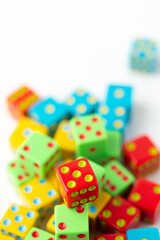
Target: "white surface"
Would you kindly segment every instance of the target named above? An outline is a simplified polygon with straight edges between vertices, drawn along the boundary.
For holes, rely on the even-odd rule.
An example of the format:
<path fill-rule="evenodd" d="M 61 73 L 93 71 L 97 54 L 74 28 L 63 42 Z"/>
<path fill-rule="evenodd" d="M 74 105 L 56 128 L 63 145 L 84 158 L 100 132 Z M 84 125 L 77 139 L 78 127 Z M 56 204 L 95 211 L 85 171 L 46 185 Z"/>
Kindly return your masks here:
<path fill-rule="evenodd" d="M 0 109 L 0 193 L 0 218 L 8 207 L 10 203 L 20 201 L 9 182 L 5 170 L 6 164 L 14 158 L 14 154 L 11 152 L 8 139 L 10 134 L 14 129 L 17 123 L 8 113 L 5 103 L 5 99 L 10 92 L 20 85 L 27 84 L 43 96 L 52 95 L 61 100 L 72 91 L 75 87 L 80 86 L 86 87 L 102 100 L 105 95 L 105 91 L 106 85 L 110 82 L 117 82 L 131 84 L 135 87 L 134 108 L 132 121 L 126 132 L 126 138 L 128 139 L 143 133 L 149 134 L 160 147 L 160 71 L 158 74 L 149 76 L 143 75 L 136 75 L 128 70 L 127 65 L 128 50 L 132 39 L 138 36 L 153 38 L 160 43 L 159 30 L 160 16 L 159 12 L 160 6 L 159 0 L 110 1 L 104 0 L 95 1 L 91 0 L 56 1 L 52 0 L 44 1 L 5 0 L 0 2 Z M 160 183 L 160 171 L 147 177 Z M 160 227 L 160 219 L 154 226 Z"/>

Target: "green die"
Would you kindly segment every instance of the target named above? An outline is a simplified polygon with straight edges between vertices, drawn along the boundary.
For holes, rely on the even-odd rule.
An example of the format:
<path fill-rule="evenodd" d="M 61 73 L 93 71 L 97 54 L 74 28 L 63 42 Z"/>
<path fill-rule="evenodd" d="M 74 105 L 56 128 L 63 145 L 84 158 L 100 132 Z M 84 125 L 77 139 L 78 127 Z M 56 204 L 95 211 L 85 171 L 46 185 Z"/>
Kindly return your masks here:
<path fill-rule="evenodd" d="M 108 147 L 107 156 L 108 160 L 120 160 L 121 156 L 122 148 L 122 133 L 121 133 L 118 131 L 107 131 L 108 135 Z"/>
<path fill-rule="evenodd" d="M 53 168 L 55 164 L 59 159 L 61 155 L 60 149 L 58 143 L 51 138 L 51 137 L 45 135 L 38 132 L 34 132 L 20 147 L 18 150 L 18 154 L 21 162 L 26 168 L 29 173 L 35 175 L 33 176 L 38 177 L 42 179 L 48 176 Z"/>
<path fill-rule="evenodd" d="M 27 240 L 36 240 L 34 239 L 39 240 L 55 240 L 55 236 L 54 235 L 47 232 L 38 228 L 33 227 L 32 229 L 31 227 L 31 229 L 27 235 L 28 236 L 24 239 Z"/>
<path fill-rule="evenodd" d="M 107 157 L 107 142 L 108 138 L 107 136 L 107 132 L 104 125 L 104 122 L 100 116 L 96 114 L 86 115 L 88 116 L 78 117 L 74 117 L 71 121 L 70 120 L 74 138 L 76 143 L 76 148 L 77 156 L 82 156 L 90 159 L 98 163 L 100 163 L 102 159 L 108 158 Z"/>
<path fill-rule="evenodd" d="M 88 208 L 86 203 L 85 205 L 77 207 L 78 208 L 67 208 L 67 206 L 65 205 L 57 205 L 55 208 L 55 232 L 56 240 L 59 240 L 67 238 L 67 239 L 72 240 L 78 240 L 81 238 L 83 238 L 83 240 L 89 240 L 89 232 L 88 213 Z"/>
<path fill-rule="evenodd" d="M 9 176 L 9 178 L 12 184 L 16 187 L 18 187 L 27 182 L 33 178 L 33 175 L 30 175 L 26 170 L 25 166 L 24 166 L 22 162 L 20 165 L 19 160 L 20 159 L 16 159 L 16 160 L 11 162 L 7 165 L 7 169 Z"/>
<path fill-rule="evenodd" d="M 119 195 L 121 195 L 128 191 L 129 189 L 134 182 L 135 180 L 134 176 L 120 163 L 117 161 L 111 161 L 104 166 L 104 167 L 106 171 L 106 184 L 105 191 L 109 192 L 112 196 Z"/>

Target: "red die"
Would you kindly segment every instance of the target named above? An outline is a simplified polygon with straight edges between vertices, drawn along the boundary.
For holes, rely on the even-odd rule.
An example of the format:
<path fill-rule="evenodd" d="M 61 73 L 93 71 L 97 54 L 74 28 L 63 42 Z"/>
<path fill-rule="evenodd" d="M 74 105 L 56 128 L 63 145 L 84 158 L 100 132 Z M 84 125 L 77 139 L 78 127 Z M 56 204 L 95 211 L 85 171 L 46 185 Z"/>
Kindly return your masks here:
<path fill-rule="evenodd" d="M 112 198 L 112 199 L 105 207 L 101 212 L 98 217 L 98 224 L 100 228 L 101 229 L 108 233 L 118 232 L 123 233 L 124 233 L 129 229 L 138 227 L 140 220 L 140 211 L 125 199 L 119 196 L 116 196 Z"/>
<path fill-rule="evenodd" d="M 106 234 L 104 235 L 99 235 L 95 237 L 95 240 L 127 240 L 127 238 L 125 234 Z"/>
<path fill-rule="evenodd" d="M 72 208 L 95 200 L 98 196 L 99 191 L 98 182 L 93 170 L 91 166 L 86 158 L 81 158 L 65 164 L 60 166 L 56 168 L 56 174 L 58 186 L 61 194 L 66 204 L 69 208 Z"/>
<path fill-rule="evenodd" d="M 129 201 L 141 210 L 142 214 L 142 219 L 144 222 L 151 223 L 155 222 L 157 218 L 160 213 L 160 185 L 157 184 L 153 182 L 147 180 L 143 178 L 139 178 L 133 187 L 128 198 Z"/>
<path fill-rule="evenodd" d="M 159 162 L 160 156 L 159 152 L 155 146 L 150 139 L 146 136 L 142 136 L 140 137 L 132 140 L 128 142 L 124 143 L 123 147 L 124 159 L 126 163 L 131 170 L 135 176 L 143 176 L 149 173 L 154 170 L 156 170 L 159 166 Z"/>

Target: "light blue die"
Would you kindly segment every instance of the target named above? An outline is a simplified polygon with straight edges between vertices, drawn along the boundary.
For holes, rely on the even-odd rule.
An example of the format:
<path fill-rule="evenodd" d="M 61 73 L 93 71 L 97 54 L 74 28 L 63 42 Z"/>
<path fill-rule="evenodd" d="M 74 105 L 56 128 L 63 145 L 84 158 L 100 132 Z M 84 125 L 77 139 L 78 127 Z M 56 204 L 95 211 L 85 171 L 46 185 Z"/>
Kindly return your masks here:
<path fill-rule="evenodd" d="M 54 135 L 53 134 L 56 128 L 60 121 L 67 117 L 67 110 L 65 105 L 63 104 L 57 103 L 54 99 L 50 98 L 48 98 L 40 101 L 35 105 L 29 109 L 28 115 L 40 123 L 43 124 L 48 127 L 50 135 Z"/>
<path fill-rule="evenodd" d="M 137 39 L 133 42 L 130 55 L 130 66 L 132 70 L 136 70 L 138 71 L 151 73 L 152 72 L 156 72 L 158 67 L 158 49 L 157 45 L 154 41 L 147 39 Z"/>
<path fill-rule="evenodd" d="M 94 113 L 98 106 L 98 103 L 95 97 L 89 94 L 89 93 L 82 89 L 77 89 L 71 96 L 67 97 L 66 101 L 65 102 L 67 109 L 71 117 L 74 116 L 84 116 L 88 114 Z"/>
<path fill-rule="evenodd" d="M 160 237 L 159 232 L 157 228 L 138 228 L 140 229 L 135 229 L 129 230 L 126 232 L 127 236 L 127 240 L 160 240 Z"/>

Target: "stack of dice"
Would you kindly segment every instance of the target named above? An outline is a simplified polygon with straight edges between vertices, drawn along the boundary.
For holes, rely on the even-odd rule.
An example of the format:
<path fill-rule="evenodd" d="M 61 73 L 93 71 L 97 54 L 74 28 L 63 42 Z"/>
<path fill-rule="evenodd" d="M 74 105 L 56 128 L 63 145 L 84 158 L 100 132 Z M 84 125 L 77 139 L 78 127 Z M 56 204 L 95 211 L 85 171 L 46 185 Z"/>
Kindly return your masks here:
<path fill-rule="evenodd" d="M 148 136 L 140 136 L 124 143 L 125 129 L 131 118 L 132 102 L 132 87 L 126 86 L 109 85 L 105 103 L 100 105 L 94 96 L 80 88 L 69 96 L 63 103 L 59 103 L 50 97 L 43 99 L 39 97 L 29 87 L 24 87 L 13 93 L 7 100 L 10 111 L 19 121 L 18 126 L 11 136 L 10 141 L 12 149 L 17 152 L 15 159 L 8 164 L 7 168 L 10 179 L 22 201 L 24 206 L 13 203 L 4 215 L 0 223 L 0 239 L 7 240 L 59 240 L 63 239 L 74 240 L 89 240 L 92 236 L 97 240 L 160 240 L 158 228 L 139 228 L 140 222 L 155 223 L 160 213 L 160 185 L 150 181 L 144 177 L 159 168 L 160 156 L 158 149 Z"/>

